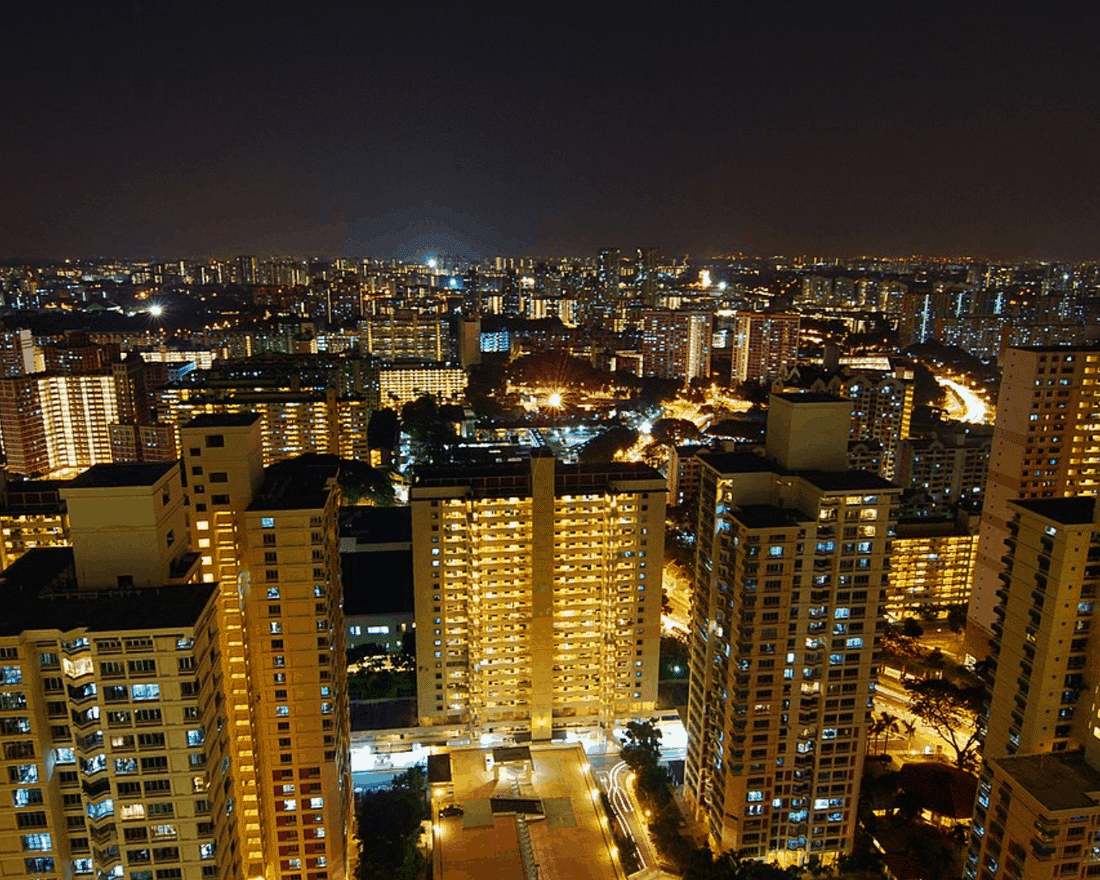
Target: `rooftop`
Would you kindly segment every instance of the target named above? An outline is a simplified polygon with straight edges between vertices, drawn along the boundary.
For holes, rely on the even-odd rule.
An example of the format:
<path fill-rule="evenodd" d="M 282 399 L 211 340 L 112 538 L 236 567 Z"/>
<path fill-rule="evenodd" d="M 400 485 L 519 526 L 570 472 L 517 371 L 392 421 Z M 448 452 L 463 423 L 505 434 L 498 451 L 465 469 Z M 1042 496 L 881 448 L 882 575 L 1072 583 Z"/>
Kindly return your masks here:
<path fill-rule="evenodd" d="M 797 476 L 826 491 L 843 491 L 850 490 L 861 491 L 899 489 L 897 485 L 871 472 L 852 470 L 833 472 L 805 470 L 787 471 L 762 456 L 745 452 L 706 453 L 696 456 L 723 475 L 770 472 L 780 476 Z"/>
<path fill-rule="evenodd" d="M 531 464 L 523 462 L 464 467 L 428 468 L 417 471 L 413 490 L 469 486 L 478 496 L 519 496 L 530 495 Z M 619 481 L 659 481 L 663 486 L 665 478 L 652 467 L 641 463 L 623 462 L 607 462 L 568 464 L 557 460 L 555 470 L 555 491 L 557 495 L 605 491 Z M 421 492 L 419 497 L 430 497 L 431 492 Z M 548 457 L 536 454 L 535 458 Z"/>
<path fill-rule="evenodd" d="M 1044 499 L 1015 499 L 1011 503 L 1045 518 L 1064 525 L 1087 525 L 1096 523 L 1095 514 L 1096 496 L 1077 496 L 1071 497 Z"/>
<path fill-rule="evenodd" d="M 832 404 L 841 403 L 850 404 L 850 401 L 846 398 L 831 394 L 822 392 L 814 392 L 804 391 L 788 392 L 785 391 L 781 392 L 773 392 L 772 396 L 788 402 L 795 403 L 811 404 L 820 403 L 828 403 Z"/>
<path fill-rule="evenodd" d="M 252 412 L 201 414 L 196 416 L 181 427 L 186 428 L 195 428 L 199 429 L 210 428 L 221 428 L 244 427 L 250 426 L 261 419 L 260 415 Z"/>
<path fill-rule="evenodd" d="M 797 471 L 792 473 L 805 479 L 816 487 L 828 491 L 844 491 L 851 490 L 864 491 L 895 490 L 900 489 L 898 485 L 871 472 L 865 471 L 849 470 L 841 472 L 809 471 Z"/>
<path fill-rule="evenodd" d="M 208 583 L 158 588 L 99 591 L 77 590 L 72 548 L 37 548 L 27 552 L 0 575 L 0 598 L 6 611 L 0 618 L 0 636 L 12 636 L 28 630 L 49 629 L 68 631 L 84 628 L 96 632 L 152 630 L 193 626 L 202 614 L 217 587 L 215 583 Z"/>
<path fill-rule="evenodd" d="M 179 466 L 177 461 L 163 462 L 96 464 L 75 478 L 68 482 L 66 488 L 72 489 L 153 486 L 168 473 Z"/>
<path fill-rule="evenodd" d="M 455 804 L 463 807 L 463 816 L 439 817 L 439 809 L 451 802 L 450 796 L 435 793 L 431 810 L 437 828 L 433 875 L 439 880 L 481 880 L 488 877 L 524 877 L 516 815 L 506 811 L 510 806 L 537 814 L 540 805 L 542 818 L 526 823 L 542 875 L 577 880 L 624 880 L 590 766 L 580 746 L 531 746 L 532 769 L 530 778 L 514 776 L 516 765 L 491 765 L 489 749 L 466 748 L 449 751 Z M 521 782 L 521 797 L 515 798 L 511 779 Z"/>
<path fill-rule="evenodd" d="M 325 508 L 330 495 L 329 482 L 338 476 L 339 468 L 338 460 L 333 456 L 306 455 L 278 462 L 266 468 L 264 474 L 264 481 L 249 507 L 249 511 L 295 510 L 309 510 Z"/>
<path fill-rule="evenodd" d="M 1100 772 L 1086 762 L 1082 752 L 1063 752 L 988 759 L 1012 778 L 1013 782 L 1025 790 L 1046 809 L 1051 811 L 1095 809 L 1100 801 Z"/>
<path fill-rule="evenodd" d="M 791 508 L 783 508 L 766 504 L 744 505 L 735 510 L 734 517 L 750 529 L 782 528 L 808 522 L 808 518 L 799 511 Z"/>

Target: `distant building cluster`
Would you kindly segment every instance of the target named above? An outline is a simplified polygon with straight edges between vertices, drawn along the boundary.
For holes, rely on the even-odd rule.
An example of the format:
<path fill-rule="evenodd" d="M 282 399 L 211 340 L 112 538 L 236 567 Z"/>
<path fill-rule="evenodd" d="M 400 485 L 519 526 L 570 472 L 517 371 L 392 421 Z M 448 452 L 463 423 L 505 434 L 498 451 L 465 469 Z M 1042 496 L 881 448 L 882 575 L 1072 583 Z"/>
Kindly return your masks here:
<path fill-rule="evenodd" d="M 713 850 L 800 865 L 831 863 L 854 849 L 885 635 L 894 624 L 966 622 L 965 652 L 987 662 L 988 724 L 965 866 L 966 880 L 1091 877 L 1100 838 L 1100 741 L 1092 606 L 1100 585 L 1100 265 L 1009 265 L 972 260 L 664 257 L 655 248 L 613 248 L 563 260 L 434 256 L 418 261 L 238 257 L 219 261 L 71 261 L 0 268 L 0 874 L 37 880 L 347 880 L 354 865 L 352 756 L 385 769 L 391 756 L 432 747 L 427 798 L 436 818 L 490 828 L 500 815 L 540 815 L 578 845 L 593 846 L 593 870 L 619 877 L 616 846 L 604 836 L 594 774 L 576 743 L 605 748 L 629 720 L 683 721 L 682 801 Z M 662 635 L 687 642 L 685 706 L 669 707 L 662 683 Z M 447 858 L 476 863 L 474 849 L 438 835 L 433 868 L 448 877 Z M 503 848 L 500 863 L 537 868 L 532 850 Z M 460 792 L 483 805 L 436 814 Z M 585 811 L 574 810 L 570 785 L 584 785 Z M 401 723 L 378 721 L 392 702 Z M 381 700 L 367 690 L 395 683 Z"/>

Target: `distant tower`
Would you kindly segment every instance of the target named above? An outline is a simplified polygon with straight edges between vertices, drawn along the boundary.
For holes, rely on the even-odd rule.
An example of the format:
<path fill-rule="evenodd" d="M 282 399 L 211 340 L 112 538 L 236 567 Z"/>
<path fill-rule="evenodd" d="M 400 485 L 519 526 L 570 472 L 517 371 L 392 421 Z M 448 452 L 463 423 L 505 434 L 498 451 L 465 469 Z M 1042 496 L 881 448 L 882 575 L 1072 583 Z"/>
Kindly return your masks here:
<path fill-rule="evenodd" d="M 732 354 L 731 382 L 770 382 L 779 375 L 784 367 L 797 363 L 800 317 L 796 314 L 772 314 L 743 312 L 738 314 Z"/>

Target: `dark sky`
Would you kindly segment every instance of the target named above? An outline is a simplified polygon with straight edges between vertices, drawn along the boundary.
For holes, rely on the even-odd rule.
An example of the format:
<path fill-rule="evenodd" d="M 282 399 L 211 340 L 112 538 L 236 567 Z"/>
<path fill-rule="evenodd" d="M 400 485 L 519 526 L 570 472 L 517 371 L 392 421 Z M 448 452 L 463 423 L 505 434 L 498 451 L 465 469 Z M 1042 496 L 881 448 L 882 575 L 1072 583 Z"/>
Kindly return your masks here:
<path fill-rule="evenodd" d="M 508 4 L 489 16 L 465 12 L 474 4 L 394 8 L 366 1 L 345 7 L 303 2 L 286 14 L 272 4 L 22 4 L 0 20 L 0 256 L 183 256 L 281 253 L 410 256 L 438 250 L 454 253 L 591 253 L 603 246 L 655 245 L 666 253 L 950 254 L 1085 259 L 1100 257 L 1100 55 L 1092 4 L 937 4 L 883 0 L 879 4 L 747 2 L 714 6 L 626 4 L 609 13 L 592 3 L 567 16 L 557 4 Z"/>

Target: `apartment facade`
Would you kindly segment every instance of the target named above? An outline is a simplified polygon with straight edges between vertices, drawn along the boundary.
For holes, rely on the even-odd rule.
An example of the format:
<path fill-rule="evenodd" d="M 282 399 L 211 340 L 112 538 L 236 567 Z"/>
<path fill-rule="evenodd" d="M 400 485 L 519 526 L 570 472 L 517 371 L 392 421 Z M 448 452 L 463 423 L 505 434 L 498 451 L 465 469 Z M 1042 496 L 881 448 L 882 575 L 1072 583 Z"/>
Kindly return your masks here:
<path fill-rule="evenodd" d="M 418 666 L 418 713 L 422 724 L 464 724 L 476 735 L 494 731 L 529 732 L 534 740 L 548 740 L 554 731 L 570 727 L 610 727 L 616 718 L 655 708 L 657 692 L 665 498 L 665 480 L 645 465 L 563 465 L 550 456 L 535 454 L 523 465 L 420 475 L 412 488 L 413 566 Z"/>
<path fill-rule="evenodd" d="M 199 387 L 175 386 L 158 391 L 156 409 L 158 420 L 175 431 L 177 448 L 183 448 L 179 433 L 180 427 L 196 417 L 254 413 L 261 417 L 264 464 L 268 465 L 311 452 L 333 454 L 344 458 L 370 461 L 367 433 L 371 409 L 363 397 L 340 397 L 335 390 L 307 391 L 224 389 L 207 389 Z"/>
<path fill-rule="evenodd" d="M 796 314 L 773 314 L 742 312 L 737 315 L 733 344 L 731 381 L 736 382 L 770 382 L 779 376 L 784 368 L 797 363 L 800 317 Z"/>
<path fill-rule="evenodd" d="M 917 619 L 944 617 L 951 608 L 968 605 L 977 547 L 977 518 L 961 512 L 955 519 L 913 520 L 898 523 L 891 550 L 887 598 L 883 611 L 890 620 L 897 621 L 910 616 Z"/>
<path fill-rule="evenodd" d="M 61 491 L 71 519 L 72 548 L 31 549 L 3 574 L 3 589 L 20 597 L 0 624 L 0 739 L 9 768 L 0 800 L 0 862 L 5 876 L 154 880 L 277 878 L 284 880 L 341 880 L 347 876 L 351 807 L 348 722 L 336 522 L 338 493 L 332 473 L 292 461 L 262 472 L 255 419 L 203 420 L 186 428 L 189 477 L 209 480 L 226 491 L 185 494 L 179 464 L 131 464 L 94 467 Z M 189 515 L 199 535 L 210 544 L 194 550 Z"/>
<path fill-rule="evenodd" d="M 767 457 L 738 453 L 701 454 L 702 476 L 698 512 L 696 582 L 692 618 L 686 798 L 697 819 L 707 824 L 712 848 L 795 862 L 816 855 L 827 860 L 851 850 L 857 822 L 856 812 L 877 663 L 878 630 L 887 595 L 887 549 L 893 534 L 899 488 L 875 474 L 845 470 L 850 402 L 822 394 L 773 394 L 769 408 Z"/>
<path fill-rule="evenodd" d="M 1100 838 L 1100 725 L 1100 697 L 1091 673 L 1097 665 L 1095 602 L 1100 586 L 1100 506 L 1094 496 L 1019 500 L 1011 503 L 992 645 L 992 685 L 983 763 L 964 874 L 965 880 L 1080 878 L 1099 874 L 1096 844 Z"/>
<path fill-rule="evenodd" d="M 1003 548 L 1011 515 L 1010 502 L 1018 498 L 1037 499 L 1096 494 L 1100 486 L 1100 347 L 1063 347 L 1011 348 L 1007 350 L 997 408 L 967 631 L 968 650 L 978 658 L 987 654 L 996 614 Z"/>
<path fill-rule="evenodd" d="M 696 378 L 708 378 L 710 374 L 711 354 L 712 317 L 709 313 L 701 312 L 650 309 L 643 312 L 641 322 L 641 350 L 644 375 L 678 379 L 688 382 Z"/>
<path fill-rule="evenodd" d="M 11 378 L 0 378 L 0 428 L 9 471 L 30 477 L 41 476 L 62 468 L 86 468 L 96 464 L 112 462 L 109 426 L 119 421 L 115 377 L 109 372 L 77 374 L 47 373 Z"/>

